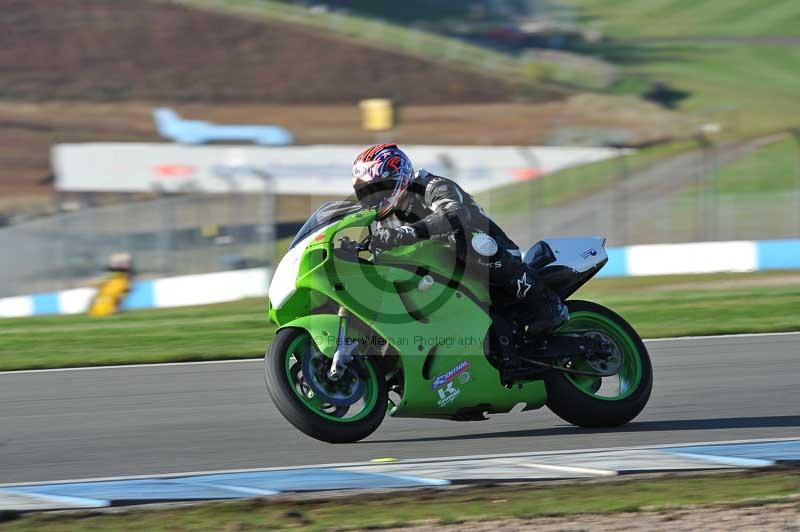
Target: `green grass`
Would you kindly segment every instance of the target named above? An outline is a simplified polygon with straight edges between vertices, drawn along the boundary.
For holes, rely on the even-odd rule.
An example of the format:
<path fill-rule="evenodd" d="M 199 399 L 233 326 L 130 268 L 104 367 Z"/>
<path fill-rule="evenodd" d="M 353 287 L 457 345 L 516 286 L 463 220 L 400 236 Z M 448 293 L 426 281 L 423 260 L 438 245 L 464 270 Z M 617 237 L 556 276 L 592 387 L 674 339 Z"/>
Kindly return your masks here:
<path fill-rule="evenodd" d="M 85 316 L 62 316 L 0 320 L 0 370 L 161 362 L 255 357 L 263 355 L 274 331 L 267 321 L 265 300 L 250 299 L 232 303 L 196 307 L 135 311 L 105 318 L 92 318 Z"/>
<path fill-rule="evenodd" d="M 785 279 L 786 273 L 753 273 L 745 274 L 694 275 L 611 279 L 602 279 L 591 282 L 578 292 L 575 297 L 593 300 L 610 307 L 629 320 L 644 338 L 696 335 L 732 334 L 750 332 L 800 331 L 800 277 L 796 273 Z"/>
<path fill-rule="evenodd" d="M 265 302 L 259 298 L 237 302 L 206 306 L 129 312 L 109 318 L 78 316 L 8 319 L 0 321 L 0 370 L 9 370 L 119 364 L 148 363 L 258 357 L 264 353 L 275 329 L 267 323 Z M 644 337 L 800 330 L 800 274 L 775 273 L 729 274 L 593 280 L 575 297 L 594 300 L 611 307 L 631 322 Z"/>
<path fill-rule="evenodd" d="M 780 46 L 713 45 L 683 45 L 677 49 L 671 44 L 648 45 L 654 52 L 661 51 L 663 55 L 654 54 L 653 59 L 629 67 L 629 72 L 640 73 L 650 78 L 664 81 L 691 94 L 680 106 L 681 110 L 697 115 L 701 120 L 722 122 L 724 135 L 733 136 L 751 135 L 800 126 L 800 99 L 796 98 L 800 90 L 800 47 Z"/>
<path fill-rule="evenodd" d="M 615 35 L 624 37 L 731 36 L 800 35 L 800 4 L 795 0 L 707 0 L 700 1 L 687 0 L 562 0 L 566 4 L 576 5 L 581 8 L 581 14 L 587 22 Z"/>
<path fill-rule="evenodd" d="M 788 237 L 796 236 L 800 229 L 800 143 L 790 135 L 782 139 L 762 147 L 739 159 L 719 166 L 714 173 L 705 175 L 700 182 L 687 188 L 673 198 L 670 211 L 654 218 L 643 220 L 636 228 L 657 234 L 659 226 L 669 225 L 671 235 L 682 235 L 682 239 L 696 238 L 706 230 L 722 232 L 705 236 L 716 240 Z M 706 221 L 710 221 L 710 226 L 704 227 Z"/>
<path fill-rule="evenodd" d="M 624 161 L 614 158 L 569 168 L 550 174 L 539 179 L 516 183 L 479 194 L 475 198 L 491 213 L 511 214 L 530 211 L 542 206 L 557 206 L 589 195 L 605 189 L 621 178 L 622 164 L 631 172 L 642 170 L 659 161 L 698 147 L 695 142 L 683 141 L 640 150 L 624 156 Z"/>
<path fill-rule="evenodd" d="M 716 173 L 714 191 L 719 194 L 748 195 L 752 194 L 777 193 L 800 189 L 800 139 L 796 140 L 790 136 L 782 140 L 765 146 L 751 154 L 736 161 L 721 166 Z"/>
<path fill-rule="evenodd" d="M 778 44 L 755 43 L 746 39 L 733 42 L 703 42 L 694 38 L 729 36 L 735 37 L 800 36 L 800 3 L 793 0 L 762 1 L 758 0 L 708 0 L 701 2 L 686 0 L 561 0 L 575 7 L 581 23 L 603 29 L 610 41 L 590 46 L 586 51 L 591 54 L 598 54 L 620 65 L 627 80 L 617 84 L 637 92 L 648 86 L 630 79 L 664 82 L 677 89 L 690 92 L 689 97 L 679 103 L 678 109 L 696 115 L 700 120 L 722 122 L 725 136 L 738 137 L 800 126 L 800 100 L 796 96 L 800 90 L 800 48 L 796 43 Z"/>
<path fill-rule="evenodd" d="M 288 528 L 310 530 L 346 530 L 397 527 L 420 523 L 433 529 L 438 525 L 513 518 L 532 518 L 558 515 L 603 514 L 627 511 L 691 508 L 714 505 L 753 505 L 781 501 L 800 495 L 800 475 L 792 470 L 784 471 L 719 474 L 587 483 L 481 486 L 452 490 L 425 490 L 384 494 L 361 494 L 356 497 L 300 500 L 260 499 L 157 509 L 136 509 L 119 512 L 80 512 L 56 514 L 34 514 L 0 525 L 3 532 L 90 530 L 137 530 L 160 531 L 207 530 L 267 530 Z"/>

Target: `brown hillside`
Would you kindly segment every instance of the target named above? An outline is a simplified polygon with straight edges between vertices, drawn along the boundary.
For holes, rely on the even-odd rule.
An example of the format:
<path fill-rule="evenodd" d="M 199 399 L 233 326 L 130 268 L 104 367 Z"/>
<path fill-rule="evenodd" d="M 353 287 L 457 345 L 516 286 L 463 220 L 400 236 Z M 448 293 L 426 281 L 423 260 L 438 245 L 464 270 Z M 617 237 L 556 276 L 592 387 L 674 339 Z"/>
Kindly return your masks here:
<path fill-rule="evenodd" d="M 0 0 L 0 99 L 52 100 L 251 101 L 270 103 L 351 103 L 366 97 L 385 96 L 409 103 L 427 104 L 508 101 L 515 92 L 510 84 L 469 72 L 446 67 L 396 53 L 364 47 L 341 38 L 296 27 L 252 21 L 141 0 Z"/>

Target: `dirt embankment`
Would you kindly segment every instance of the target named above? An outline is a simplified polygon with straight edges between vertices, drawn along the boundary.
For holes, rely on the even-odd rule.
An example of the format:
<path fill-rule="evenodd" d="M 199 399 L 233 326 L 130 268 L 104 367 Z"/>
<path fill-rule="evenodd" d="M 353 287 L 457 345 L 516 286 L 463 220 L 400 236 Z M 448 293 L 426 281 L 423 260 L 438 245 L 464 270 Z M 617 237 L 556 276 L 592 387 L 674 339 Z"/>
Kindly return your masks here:
<path fill-rule="evenodd" d="M 252 21 L 165 4 L 132 0 L 4 0 L 0 25 L 0 71 L 4 72 L 0 98 L 35 100 L 145 100 L 288 103 L 353 103 L 365 97 L 391 97 L 405 102 L 428 104 L 507 101 L 514 95 L 514 87 L 500 80 L 388 51 L 365 47 L 334 35 L 284 24 Z"/>
<path fill-rule="evenodd" d="M 694 532 L 700 530 L 711 532 L 729 532 L 735 530 L 741 532 L 800 531 L 800 502 L 793 502 L 734 507 L 718 507 L 695 509 L 688 508 L 601 515 L 595 514 L 527 519 L 513 519 L 498 521 L 468 522 L 451 525 L 434 524 L 395 529 L 404 532 L 430 531 L 443 532 L 489 532 L 500 530 L 511 532 L 524 531 L 549 532 L 615 532 L 621 530 L 636 532 L 666 531 L 671 532 Z"/>

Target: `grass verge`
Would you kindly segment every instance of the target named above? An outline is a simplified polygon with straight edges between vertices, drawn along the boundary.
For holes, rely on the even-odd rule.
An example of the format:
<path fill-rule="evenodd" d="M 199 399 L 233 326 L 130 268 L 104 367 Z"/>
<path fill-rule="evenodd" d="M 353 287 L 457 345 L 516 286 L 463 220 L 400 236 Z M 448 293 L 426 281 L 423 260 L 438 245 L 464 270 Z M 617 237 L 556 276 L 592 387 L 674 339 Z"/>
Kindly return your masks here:
<path fill-rule="evenodd" d="M 476 199 L 491 213 L 526 213 L 544 206 L 557 206 L 585 197 L 603 190 L 622 180 L 623 164 L 626 172 L 635 172 L 643 170 L 663 160 L 697 148 L 697 144 L 692 141 L 681 141 L 639 150 L 619 157 L 567 168 L 535 180 L 525 181 L 497 188 L 477 195 Z"/>
<path fill-rule="evenodd" d="M 267 323 L 265 301 L 257 298 L 237 302 L 196 307 L 134 311 L 106 318 L 94 318 L 78 315 L 4 320 L 0 326 L 0 370 L 29 369 L 102 365 L 191 361 L 257 357 L 263 354 L 275 330 Z"/>
<path fill-rule="evenodd" d="M 775 0 L 767 4 L 759 0 L 707 0 L 703 2 L 689 2 L 678 0 L 565 0 L 565 3 L 582 8 L 581 14 L 589 21 L 599 24 L 604 30 L 622 37 L 694 37 L 698 36 L 721 37 L 748 37 L 774 35 L 787 36 L 800 36 L 800 4 L 792 0 Z"/>
<path fill-rule="evenodd" d="M 263 355 L 275 329 L 267 322 L 265 302 L 259 298 L 230 303 L 205 306 L 130 312 L 107 318 L 92 318 L 84 316 L 61 316 L 0 320 L 0 370 L 12 370 L 123 364 L 193 361 L 257 357 Z M 578 292 L 575 298 L 590 299 L 609 306 L 630 321 L 643 337 L 649 337 L 789 331 L 800 330 L 800 273 L 763 272 L 757 273 L 650 277 L 595 280 Z"/>
<path fill-rule="evenodd" d="M 713 193 L 727 195 L 747 196 L 769 193 L 782 193 L 795 190 L 800 190 L 800 137 L 796 139 L 790 136 L 762 147 L 754 152 L 736 161 L 720 166 L 713 181 Z"/>
<path fill-rule="evenodd" d="M 797 273 L 761 272 L 757 273 L 644 277 L 638 278 L 602 279 L 590 283 L 573 297 L 596 301 L 613 309 L 626 318 L 644 338 L 789 331 L 800 331 L 800 277 Z"/>
<path fill-rule="evenodd" d="M 690 113 L 705 121 L 723 123 L 723 136 L 742 137 L 796 126 L 800 102 L 795 98 L 800 82 L 796 74 L 800 61 L 800 51 L 797 46 L 800 24 L 800 4 L 787 0 L 766 3 L 755 0 L 708 0 L 703 2 L 630 0 L 561 0 L 577 9 L 575 15 L 587 26 L 601 29 L 611 40 L 588 46 L 585 52 L 603 57 L 621 67 L 620 89 L 623 85 L 633 88 L 639 82 L 646 92 L 654 81 L 664 82 L 678 92 L 671 104 L 678 110 Z"/>
<path fill-rule="evenodd" d="M 307 500 L 261 499 L 161 509 L 139 509 L 115 513 L 87 512 L 33 515 L 0 525 L 0 531 L 19 532 L 45 529 L 54 532 L 79 529 L 92 530 L 266 530 L 293 528 L 308 530 L 346 530 L 406 526 L 416 523 L 431 526 L 478 521 L 563 515 L 595 514 L 688 507 L 694 508 L 713 505 L 761 504 L 800 496 L 800 477 L 795 470 L 671 477 L 585 483 L 483 486 L 452 490 L 428 490 Z"/>

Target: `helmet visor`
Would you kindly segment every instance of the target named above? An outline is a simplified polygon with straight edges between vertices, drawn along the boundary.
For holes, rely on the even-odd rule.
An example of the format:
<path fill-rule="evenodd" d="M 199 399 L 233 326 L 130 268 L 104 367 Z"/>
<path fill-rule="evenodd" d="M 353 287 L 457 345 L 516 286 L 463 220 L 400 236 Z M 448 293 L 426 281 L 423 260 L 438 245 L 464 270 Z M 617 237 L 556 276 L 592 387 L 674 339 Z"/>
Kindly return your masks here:
<path fill-rule="evenodd" d="M 374 207 L 388 200 L 393 194 L 397 187 L 397 181 L 393 179 L 384 179 L 380 180 L 375 180 L 364 183 L 357 183 L 354 187 L 355 194 L 361 204 L 367 207 Z"/>

